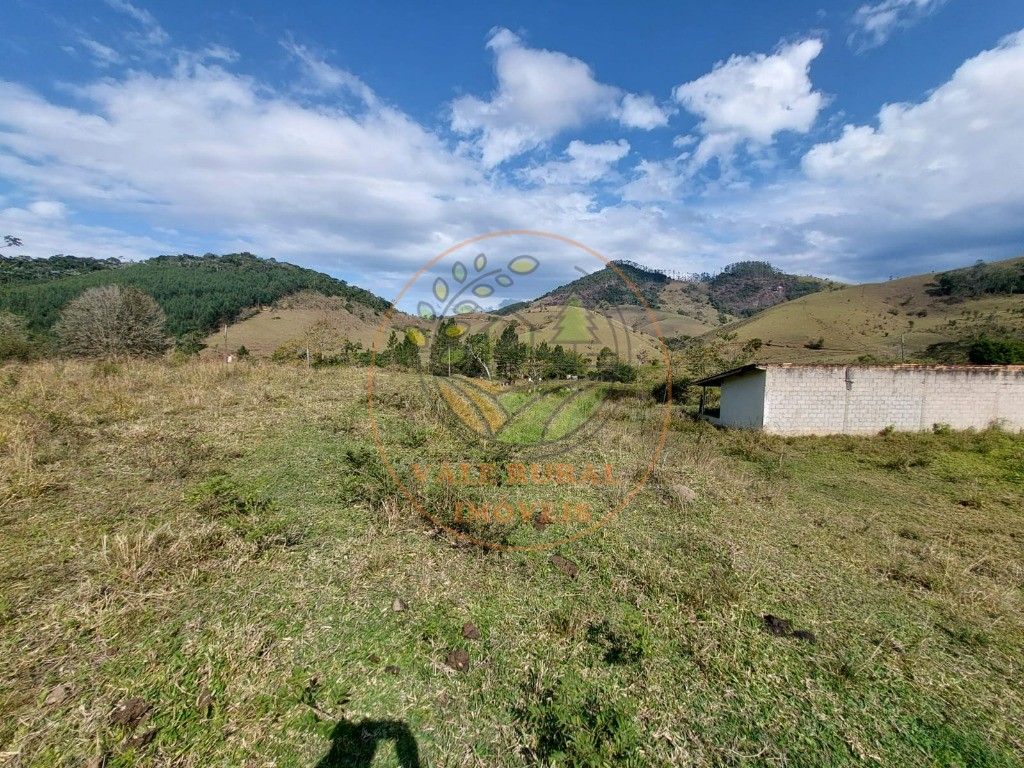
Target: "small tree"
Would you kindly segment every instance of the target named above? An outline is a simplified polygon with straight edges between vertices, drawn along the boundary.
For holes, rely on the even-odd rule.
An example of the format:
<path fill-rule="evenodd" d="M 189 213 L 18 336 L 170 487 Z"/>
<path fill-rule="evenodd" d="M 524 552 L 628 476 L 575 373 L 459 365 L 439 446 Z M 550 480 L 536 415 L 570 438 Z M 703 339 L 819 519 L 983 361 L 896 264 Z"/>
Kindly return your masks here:
<path fill-rule="evenodd" d="M 106 285 L 87 290 L 65 308 L 55 327 L 55 331 L 65 349 L 74 355 L 108 357 L 126 355 L 153 356 L 162 354 L 169 346 L 164 329 L 166 317 L 153 298 L 136 288 L 116 285 Z"/>
<path fill-rule="evenodd" d="M 0 362 L 13 359 L 23 361 L 28 361 L 38 356 L 41 351 L 39 342 L 28 329 L 27 322 L 24 318 L 7 312 L 0 312 Z"/>
<path fill-rule="evenodd" d="M 204 340 L 204 334 L 199 331 L 191 331 L 184 334 L 177 339 L 175 343 L 175 350 L 182 355 L 188 357 L 196 356 L 207 346 Z"/>
<path fill-rule="evenodd" d="M 520 376 L 528 353 L 527 346 L 520 342 L 514 325 L 507 325 L 496 342 L 493 353 L 498 375 L 505 379 L 515 379 Z"/>

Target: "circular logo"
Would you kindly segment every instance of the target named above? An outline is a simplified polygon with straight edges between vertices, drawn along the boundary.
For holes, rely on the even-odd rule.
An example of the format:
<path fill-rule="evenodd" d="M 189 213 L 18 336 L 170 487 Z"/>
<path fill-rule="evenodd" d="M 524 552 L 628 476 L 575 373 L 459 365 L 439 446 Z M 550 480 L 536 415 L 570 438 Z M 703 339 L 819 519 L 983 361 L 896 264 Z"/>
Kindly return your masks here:
<path fill-rule="evenodd" d="M 589 247 L 560 235 L 526 229 L 481 235 L 449 248 L 419 269 L 403 287 L 379 329 L 371 363 L 368 395 L 372 430 L 380 455 L 402 495 L 415 509 L 451 535 L 484 547 L 507 549 L 548 549 L 579 538 L 606 524 L 634 498 L 655 466 L 665 441 L 670 413 L 669 400 L 656 418 L 633 419 L 632 412 L 651 409 L 637 402 L 637 376 L 642 365 L 670 383 L 669 356 L 647 296 L 631 279 L 624 264 L 609 261 Z M 408 420 L 382 418 L 380 372 L 384 366 L 416 371 L 421 410 L 429 411 L 430 432 L 412 452 L 408 441 L 393 436 L 408 427 Z M 555 274 L 563 277 L 569 265 L 580 277 L 528 303 Z M 395 309 L 404 300 L 417 308 L 413 318 Z M 627 449 L 639 440 L 649 447 L 641 453 Z M 640 324 L 654 332 L 635 332 Z"/>

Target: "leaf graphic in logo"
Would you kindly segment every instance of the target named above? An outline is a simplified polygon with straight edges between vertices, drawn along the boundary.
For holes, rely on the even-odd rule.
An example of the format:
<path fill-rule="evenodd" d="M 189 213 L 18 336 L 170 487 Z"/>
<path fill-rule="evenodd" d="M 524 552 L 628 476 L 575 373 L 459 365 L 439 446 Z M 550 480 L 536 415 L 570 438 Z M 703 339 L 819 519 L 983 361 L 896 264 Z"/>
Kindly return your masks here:
<path fill-rule="evenodd" d="M 444 279 L 440 277 L 437 277 L 434 283 L 433 290 L 434 295 L 439 301 L 443 302 L 447 299 L 449 291 L 448 285 Z"/>
<path fill-rule="evenodd" d="M 459 304 L 456 308 L 456 313 L 461 314 L 471 313 L 473 312 L 482 311 L 480 306 L 474 302 L 470 301 L 466 301 Z"/>
<path fill-rule="evenodd" d="M 477 272 L 483 271 L 487 264 L 487 260 L 486 255 L 482 253 L 475 257 L 474 266 Z"/>
<path fill-rule="evenodd" d="M 460 283 L 464 282 L 467 276 L 467 268 L 460 262 L 456 262 L 452 268 L 452 274 L 455 280 Z"/>
<path fill-rule="evenodd" d="M 539 265 L 539 261 L 534 257 L 526 255 L 522 255 L 511 260 L 508 265 L 509 270 L 517 274 L 525 275 L 530 273 L 537 269 Z"/>
<path fill-rule="evenodd" d="M 406 338 L 412 343 L 419 347 L 423 347 L 426 343 L 426 339 L 423 333 L 419 329 L 411 328 L 406 331 Z"/>
<path fill-rule="evenodd" d="M 506 275 L 502 274 L 495 278 L 499 286 L 504 287 L 509 287 L 513 284 L 513 280 Z"/>
<path fill-rule="evenodd" d="M 435 316 L 434 308 L 426 302 L 420 301 L 418 305 L 418 312 L 419 316 L 425 319 L 433 319 Z"/>
<path fill-rule="evenodd" d="M 490 285 L 482 284 L 477 286 L 473 289 L 473 293 L 479 297 L 486 297 L 491 295 L 494 293 L 494 289 Z"/>

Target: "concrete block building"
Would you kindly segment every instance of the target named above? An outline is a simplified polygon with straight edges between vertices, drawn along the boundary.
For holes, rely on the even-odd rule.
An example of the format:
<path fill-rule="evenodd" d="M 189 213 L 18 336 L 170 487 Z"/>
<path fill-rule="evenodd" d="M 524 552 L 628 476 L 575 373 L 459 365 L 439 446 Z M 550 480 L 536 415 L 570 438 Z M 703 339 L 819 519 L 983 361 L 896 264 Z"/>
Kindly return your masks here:
<path fill-rule="evenodd" d="M 1024 430 L 1024 366 L 878 365 L 790 364 L 751 364 L 694 382 L 701 387 L 721 387 L 721 403 L 718 415 L 704 415 L 710 422 L 724 426 L 752 428 L 785 435 L 828 434 L 874 434 L 890 426 L 900 431 L 931 430 L 935 424 L 945 424 L 955 429 L 984 428 L 996 423 L 1011 431 Z"/>

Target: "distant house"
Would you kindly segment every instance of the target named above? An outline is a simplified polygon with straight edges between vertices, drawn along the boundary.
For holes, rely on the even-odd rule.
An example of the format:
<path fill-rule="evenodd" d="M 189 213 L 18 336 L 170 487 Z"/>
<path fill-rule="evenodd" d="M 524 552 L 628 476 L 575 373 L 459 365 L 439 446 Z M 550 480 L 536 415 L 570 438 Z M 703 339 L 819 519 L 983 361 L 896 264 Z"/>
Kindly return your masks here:
<path fill-rule="evenodd" d="M 701 387 L 721 387 L 721 402 L 718 414 L 702 414 L 711 422 L 722 426 L 751 428 L 784 435 L 823 434 L 874 434 L 890 426 L 899 431 L 931 430 L 935 424 L 946 424 L 956 429 L 983 428 L 995 423 L 1013 431 L 1024 430 L 1024 366 L 876 365 L 778 364 L 751 364 L 694 382 Z"/>

